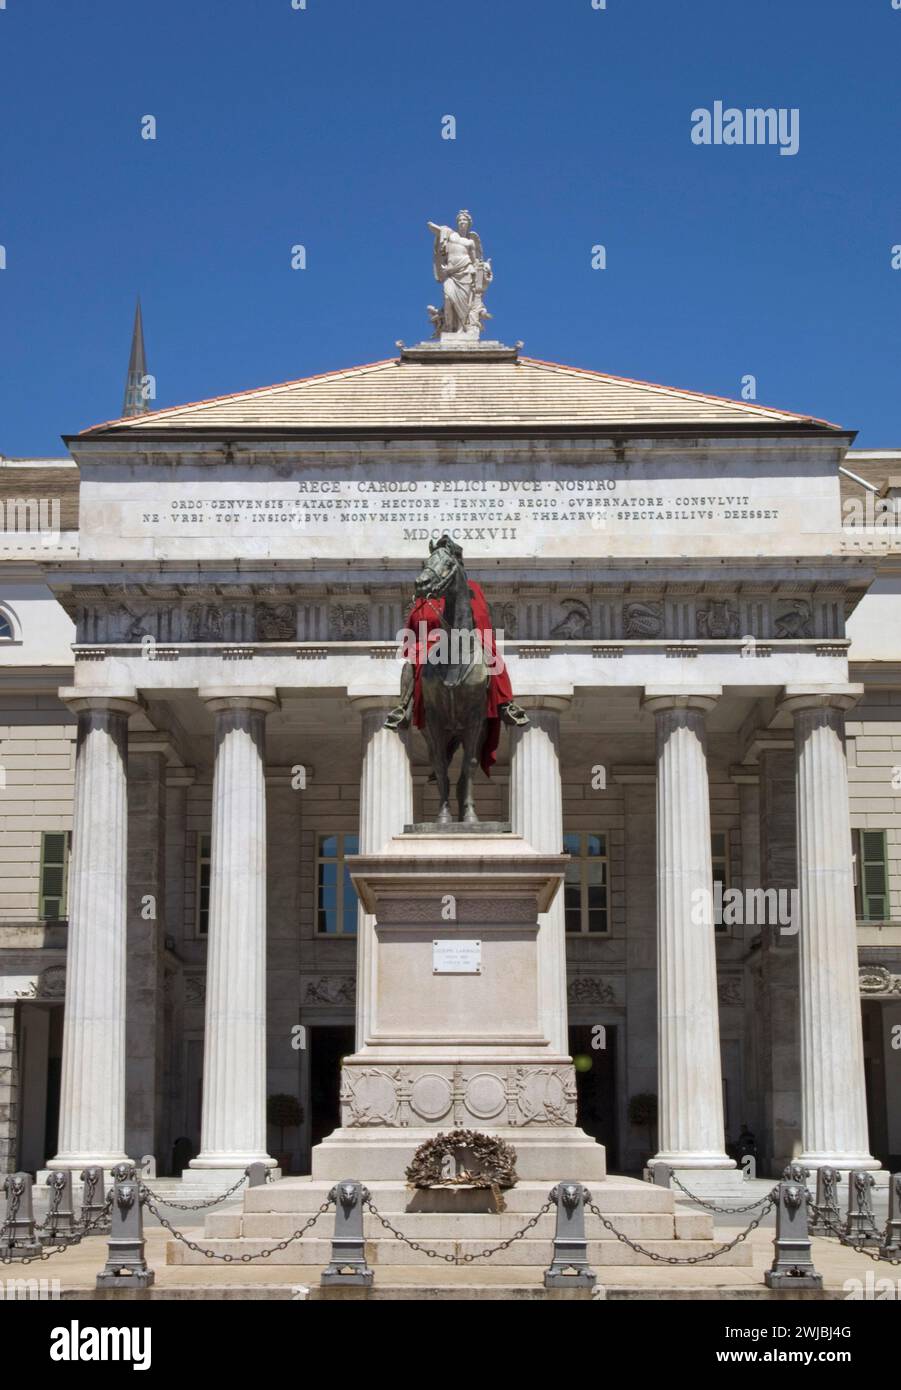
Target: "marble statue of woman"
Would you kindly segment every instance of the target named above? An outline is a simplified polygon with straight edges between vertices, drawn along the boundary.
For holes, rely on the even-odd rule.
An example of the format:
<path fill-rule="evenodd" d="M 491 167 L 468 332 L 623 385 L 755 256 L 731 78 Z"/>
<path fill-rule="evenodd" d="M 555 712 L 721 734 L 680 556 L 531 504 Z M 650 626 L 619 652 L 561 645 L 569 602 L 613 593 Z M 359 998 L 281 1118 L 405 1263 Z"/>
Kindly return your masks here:
<path fill-rule="evenodd" d="M 456 217 L 456 229 L 429 222 L 428 227 L 435 236 L 433 262 L 436 280 L 443 285 L 444 295 L 443 309 L 427 306 L 436 337 L 451 334 L 478 339 L 483 319 L 490 317 L 483 305 L 483 294 L 492 278 L 490 261 L 484 260 L 480 238 L 472 229 L 472 219 L 468 211 L 462 209 Z"/>

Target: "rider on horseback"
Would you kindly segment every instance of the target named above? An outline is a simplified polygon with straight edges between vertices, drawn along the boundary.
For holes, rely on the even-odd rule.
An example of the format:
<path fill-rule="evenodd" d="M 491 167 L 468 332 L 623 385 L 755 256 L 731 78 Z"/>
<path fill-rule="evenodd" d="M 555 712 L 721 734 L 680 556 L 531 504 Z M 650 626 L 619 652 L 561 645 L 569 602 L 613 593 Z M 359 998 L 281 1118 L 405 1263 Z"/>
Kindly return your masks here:
<path fill-rule="evenodd" d="M 422 666 L 434 657 L 449 629 L 444 617 L 446 602 L 444 595 L 431 595 L 418 583 L 405 634 L 405 653 L 409 658 L 401 677 L 401 702 L 387 715 L 385 727 L 399 730 L 412 724 L 421 730 L 425 723 L 422 696 Z M 526 713 L 514 702 L 509 673 L 501 655 L 496 649 L 489 607 L 481 586 L 472 580 L 467 580 L 472 611 L 472 634 L 478 636 L 490 673 L 485 714 L 488 721 L 479 761 L 487 775 L 495 759 L 501 722 L 522 727 L 529 722 Z M 458 564 L 462 564 L 463 551 L 446 533 L 430 547 L 430 557 L 442 550 Z M 451 629 L 450 634 L 452 649 L 454 637 L 463 638 L 467 634 Z"/>

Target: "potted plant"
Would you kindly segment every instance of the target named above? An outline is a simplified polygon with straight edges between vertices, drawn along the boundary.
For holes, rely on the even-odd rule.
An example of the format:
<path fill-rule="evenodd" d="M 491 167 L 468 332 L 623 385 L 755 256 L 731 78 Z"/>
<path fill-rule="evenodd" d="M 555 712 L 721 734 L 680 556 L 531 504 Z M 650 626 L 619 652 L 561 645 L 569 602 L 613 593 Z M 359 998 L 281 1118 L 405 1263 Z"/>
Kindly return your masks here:
<path fill-rule="evenodd" d="M 290 1170 L 291 1155 L 285 1148 L 285 1130 L 297 1127 L 303 1123 L 304 1111 L 297 1098 L 289 1093 L 274 1093 L 267 1098 L 267 1120 L 269 1125 L 279 1129 L 280 1135 L 280 1149 L 275 1155 L 279 1167 L 284 1174 Z"/>

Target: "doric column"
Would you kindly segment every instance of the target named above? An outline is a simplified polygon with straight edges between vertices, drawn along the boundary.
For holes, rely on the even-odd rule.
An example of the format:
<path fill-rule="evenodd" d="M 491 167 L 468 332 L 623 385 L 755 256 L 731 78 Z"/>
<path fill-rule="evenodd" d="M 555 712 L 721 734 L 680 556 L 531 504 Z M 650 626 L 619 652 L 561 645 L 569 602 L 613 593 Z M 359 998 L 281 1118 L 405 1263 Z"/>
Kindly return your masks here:
<path fill-rule="evenodd" d="M 87 1164 L 108 1168 L 125 1159 L 125 1061 L 127 893 L 127 732 L 129 715 L 141 709 L 133 690 L 120 698 L 107 693 L 95 695 L 68 687 L 59 694 L 78 716 L 72 848 L 69 876 L 66 982 L 58 1152 L 50 1166 L 79 1170 Z"/>
<path fill-rule="evenodd" d="M 512 831 L 521 835 L 536 850 L 559 854 L 563 847 L 562 794 L 559 752 L 559 717 L 570 701 L 567 697 L 543 696 L 518 700 L 528 713 L 529 726 L 511 728 L 510 795 L 510 815 Z M 567 991 L 564 895 L 561 886 L 548 912 L 541 915 L 538 939 L 538 960 L 543 1030 L 555 1053 L 568 1057 Z"/>
<path fill-rule="evenodd" d="M 201 1153 L 191 1163 L 191 1169 L 234 1169 L 259 1161 L 274 1166 L 266 1150 L 266 863 L 265 716 L 278 705 L 275 689 L 256 687 L 241 690 L 201 689 L 199 693 L 216 717 L 211 842 L 211 870 L 206 992 Z"/>
<path fill-rule="evenodd" d="M 800 963 L 800 1031 L 803 1164 L 810 1167 L 877 1168 L 881 1165 L 869 1154 L 859 987 L 847 771 L 844 744 L 844 712 L 859 700 L 863 686 L 851 685 L 808 689 L 787 686 L 781 708 L 789 710 L 794 717 L 798 877 L 798 936 Z"/>
<path fill-rule="evenodd" d="M 706 715 L 721 694 L 721 689 L 675 692 L 648 687 L 642 705 L 654 713 L 656 721 L 657 796 L 658 1078 L 659 1151 L 654 1159 L 679 1168 L 734 1168 L 725 1151 L 713 906 L 710 817 L 706 743 Z"/>
<path fill-rule="evenodd" d="M 362 756 L 359 821 L 359 848 L 361 853 L 376 853 L 413 820 L 413 798 L 408 732 L 400 733 L 383 728 L 385 717 L 396 700 L 360 696 L 352 701 L 362 715 Z M 361 903 L 358 909 L 356 1051 L 366 1046 L 370 1034 L 375 983 L 373 977 L 374 959 L 373 942 L 375 918 L 364 912 Z"/>

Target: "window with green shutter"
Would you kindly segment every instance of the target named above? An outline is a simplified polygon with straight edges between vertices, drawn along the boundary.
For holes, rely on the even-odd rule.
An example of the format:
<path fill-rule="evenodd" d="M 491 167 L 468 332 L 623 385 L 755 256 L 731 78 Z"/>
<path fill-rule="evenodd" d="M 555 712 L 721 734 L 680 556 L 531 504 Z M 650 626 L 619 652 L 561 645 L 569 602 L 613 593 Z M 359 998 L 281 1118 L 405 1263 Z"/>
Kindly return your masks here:
<path fill-rule="evenodd" d="M 886 831 L 870 829 L 853 831 L 855 863 L 855 890 L 856 910 L 858 918 L 865 921 L 887 921 L 890 916 L 888 889 Z"/>
<path fill-rule="evenodd" d="M 42 832 L 41 839 L 39 914 L 42 920 L 54 920 L 66 917 L 66 895 L 68 860 L 70 840 L 70 832 Z"/>

